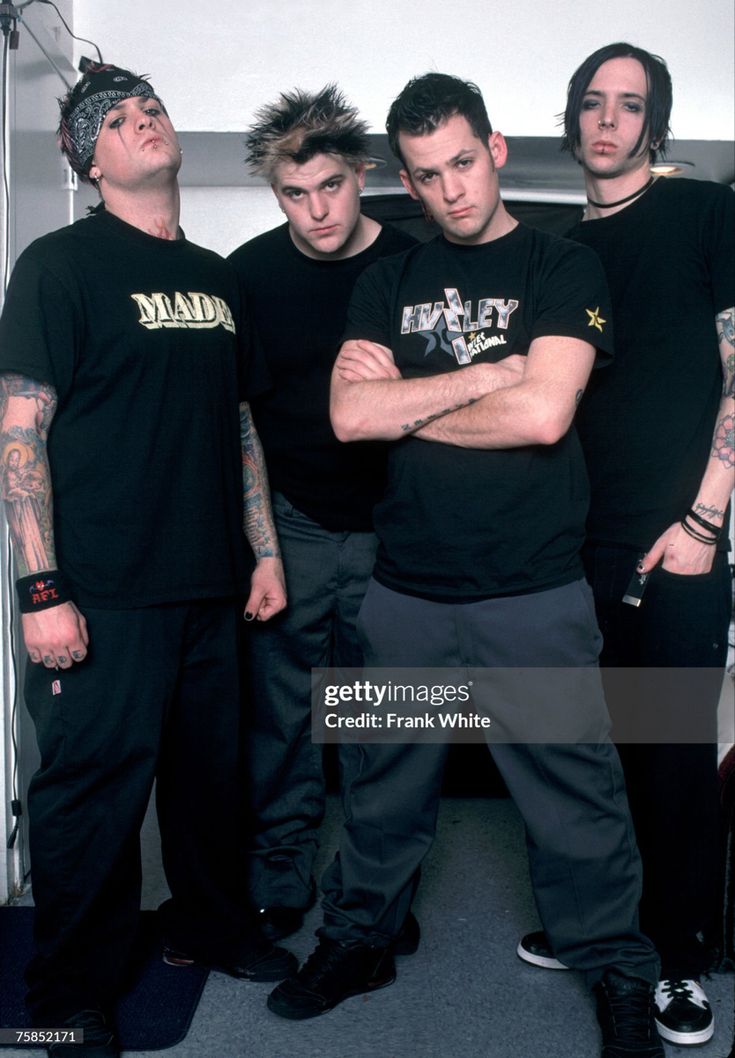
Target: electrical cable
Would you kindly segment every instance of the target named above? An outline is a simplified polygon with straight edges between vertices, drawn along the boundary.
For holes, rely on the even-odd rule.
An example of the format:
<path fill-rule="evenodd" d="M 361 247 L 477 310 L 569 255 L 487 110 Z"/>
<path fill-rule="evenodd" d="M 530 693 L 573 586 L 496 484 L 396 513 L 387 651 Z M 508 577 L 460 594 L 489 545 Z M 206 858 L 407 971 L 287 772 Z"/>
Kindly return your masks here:
<path fill-rule="evenodd" d="M 9 96 L 9 58 L 10 42 L 9 35 L 4 35 L 3 42 L 2 83 L 0 91 L 2 97 L 0 109 L 0 118 L 3 154 L 2 169 L 4 211 L 3 224 L 2 298 L 2 302 L 8 285 L 10 268 L 10 186 L 9 167 L 10 163 L 9 120 L 8 100 Z"/>
<path fill-rule="evenodd" d="M 2 81 L 0 87 L 0 121 L 3 152 L 2 173 L 4 211 L 3 224 L 3 246 L 1 302 L 4 298 L 9 280 L 10 266 L 10 178 L 9 77 L 9 53 L 11 42 L 10 33 L 3 34 Z M 9 697 L 11 701 L 9 726 L 11 742 L 11 808 L 14 824 L 7 841 L 7 848 L 13 849 L 20 827 L 20 818 L 22 814 L 22 805 L 19 795 L 19 751 L 17 729 L 19 715 L 17 657 L 13 611 L 10 599 L 6 596 L 2 601 L 2 612 L 7 613 L 9 633 L 9 656 L 12 667 L 13 685 Z M 10 539 L 8 535 L 5 565 L 8 585 L 13 583 L 13 558 Z"/>
<path fill-rule="evenodd" d="M 11 756 L 12 762 L 11 785 L 11 808 L 14 819 L 14 825 L 7 841 L 7 849 L 13 849 L 21 825 L 22 807 L 19 791 L 19 749 L 18 738 L 19 698 L 17 690 L 18 684 L 17 653 L 15 637 L 15 626 L 11 607 L 9 607 L 9 652 L 12 665 L 13 683 L 13 691 L 10 718 Z M 13 574 L 13 558 L 12 547 L 8 535 L 6 558 L 7 584 L 12 584 Z"/>
<path fill-rule="evenodd" d="M 66 30 L 74 40 L 90 44 L 97 52 L 99 64 L 103 63 L 102 55 L 100 49 L 96 43 L 92 41 L 74 34 L 53 0 L 28 0 L 28 3 L 36 2 L 45 4 L 54 8 Z M 22 5 L 27 7 L 27 4 Z"/>

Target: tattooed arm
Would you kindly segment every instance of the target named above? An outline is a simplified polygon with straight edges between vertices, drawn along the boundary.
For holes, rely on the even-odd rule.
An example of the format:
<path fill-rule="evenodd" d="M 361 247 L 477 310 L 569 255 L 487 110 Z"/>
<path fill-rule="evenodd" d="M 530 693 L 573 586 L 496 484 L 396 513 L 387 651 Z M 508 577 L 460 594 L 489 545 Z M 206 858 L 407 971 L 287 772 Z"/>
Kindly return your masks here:
<path fill-rule="evenodd" d="M 567 432 L 594 361 L 594 348 L 587 342 L 563 336 L 547 336 L 533 340 L 527 357 L 512 355 L 494 364 L 475 364 L 452 373 L 414 380 L 401 380 L 389 349 L 366 342 L 345 343 L 336 363 L 332 380 L 332 420 L 338 437 L 344 441 L 377 436 L 391 439 L 410 433 L 421 439 L 472 448 L 508 448 L 531 444 L 553 444 Z M 395 430 L 401 415 L 411 413 L 414 417 Z M 393 432 L 380 432 L 387 426 Z"/>
<path fill-rule="evenodd" d="M 332 373 L 330 399 L 330 415 L 336 436 L 343 441 L 374 439 L 394 440 L 415 432 L 428 423 L 469 405 L 499 387 L 508 385 L 507 370 L 498 365 L 484 363 L 468 365 L 460 370 L 423 378 L 403 379 L 388 348 L 373 342 L 350 340 L 342 346 Z"/>
<path fill-rule="evenodd" d="M 243 476 L 244 530 L 256 559 L 256 565 L 251 578 L 251 588 L 245 611 L 246 620 L 267 620 L 285 607 L 286 603 L 285 581 L 276 532 L 271 509 L 266 468 L 261 444 L 254 425 L 249 405 L 244 401 L 240 406 L 240 424 Z"/>
<path fill-rule="evenodd" d="M 589 377 L 595 357 L 593 346 L 579 339 L 552 335 L 532 340 L 527 357 L 511 356 L 495 365 L 499 369 L 505 368 L 508 372 L 506 384 L 467 407 L 447 415 L 417 430 L 416 437 L 469 448 L 488 449 L 512 448 L 532 444 L 554 444 L 567 433 Z"/>
<path fill-rule="evenodd" d="M 46 448 L 49 428 L 56 410 L 57 400 L 55 390 L 47 384 L 17 374 L 5 373 L 0 376 L 0 487 L 19 574 L 23 576 L 57 569 L 53 530 L 53 501 L 51 477 Z M 71 601 L 39 612 L 22 615 L 23 636 L 31 661 L 41 662 L 48 668 L 67 668 L 86 657 L 88 639 L 85 619 Z"/>
<path fill-rule="evenodd" d="M 714 429 L 710 456 L 692 508 L 701 517 L 719 526 L 723 525 L 725 513 L 733 489 L 735 465 L 735 308 L 730 308 L 718 314 L 715 319 L 723 374 L 723 390 Z M 691 538 L 681 527 L 680 523 L 675 523 L 662 534 L 648 552 L 640 566 L 642 572 L 648 572 L 661 560 L 664 568 L 672 572 L 688 575 L 707 573 L 713 565 L 715 548 Z"/>

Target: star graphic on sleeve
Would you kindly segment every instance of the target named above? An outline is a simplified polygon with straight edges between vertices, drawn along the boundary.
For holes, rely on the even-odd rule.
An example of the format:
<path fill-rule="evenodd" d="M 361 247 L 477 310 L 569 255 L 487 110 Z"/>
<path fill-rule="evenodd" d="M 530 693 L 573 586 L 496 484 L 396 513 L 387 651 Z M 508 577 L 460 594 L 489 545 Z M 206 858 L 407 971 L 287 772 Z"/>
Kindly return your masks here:
<path fill-rule="evenodd" d="M 603 324 L 608 321 L 600 316 L 600 309 L 598 305 L 595 310 L 586 309 L 589 319 L 588 326 L 597 328 L 601 333 L 603 330 Z"/>

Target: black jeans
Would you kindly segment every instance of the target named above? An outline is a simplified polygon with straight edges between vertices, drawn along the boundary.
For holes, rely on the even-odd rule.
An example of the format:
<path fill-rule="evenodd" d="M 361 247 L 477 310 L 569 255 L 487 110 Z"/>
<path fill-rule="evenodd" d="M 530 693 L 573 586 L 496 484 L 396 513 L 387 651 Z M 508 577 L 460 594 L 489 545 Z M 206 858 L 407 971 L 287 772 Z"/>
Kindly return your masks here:
<path fill-rule="evenodd" d="M 673 979 L 698 977 L 706 968 L 708 956 L 697 935 L 707 930 L 714 915 L 718 866 L 718 808 L 716 715 L 727 650 L 727 635 L 732 603 L 731 581 L 726 555 L 718 554 L 709 575 L 681 576 L 657 567 L 652 573 L 640 608 L 621 602 L 639 555 L 630 549 L 588 545 L 584 554 L 587 577 L 593 589 L 598 620 L 604 641 L 601 662 L 603 668 L 688 669 L 687 679 L 660 671 L 625 684 L 626 701 L 615 700 L 621 691 L 613 672 L 604 680 L 607 700 L 613 720 L 619 708 L 642 716 L 655 710 L 655 721 L 664 723 L 667 711 L 697 710 L 702 721 L 700 730 L 711 734 L 711 741 L 688 744 L 666 742 L 666 730 L 660 730 L 660 742 L 619 745 L 644 873 L 640 928 L 655 942 L 662 960 L 662 976 Z"/>
<path fill-rule="evenodd" d="M 253 623 L 246 630 L 246 657 L 249 694 L 247 742 L 249 798 L 253 832 L 249 869 L 251 895 L 256 906 L 307 907 L 312 897 L 311 888 L 320 827 L 325 808 L 325 782 L 321 746 L 314 743 L 311 736 L 311 669 L 333 665 L 358 668 L 363 662 L 355 625 L 374 562 L 377 540 L 372 532 L 331 532 L 297 510 L 282 494 L 273 494 L 273 509 L 284 565 L 288 594 L 288 607 L 266 624 Z M 340 752 L 340 772 L 345 768 L 344 755 Z"/>
<path fill-rule="evenodd" d="M 155 777 L 165 871 L 173 899 L 166 906 L 166 926 L 176 947 L 209 947 L 213 957 L 234 958 L 250 937 L 250 916 L 246 909 L 244 871 L 237 862 L 242 841 L 238 747 L 240 717 L 236 643 L 238 612 L 232 601 L 205 601 L 127 611 L 85 610 L 90 636 L 89 657 L 68 671 L 50 671 L 38 665 L 28 665 L 25 695 L 35 726 L 42 762 L 30 785 L 29 804 L 36 951 L 27 971 L 29 1005 L 35 1024 L 54 1024 L 78 1010 L 96 1006 L 109 1008 L 121 988 L 137 929 L 141 878 L 139 832 Z"/>

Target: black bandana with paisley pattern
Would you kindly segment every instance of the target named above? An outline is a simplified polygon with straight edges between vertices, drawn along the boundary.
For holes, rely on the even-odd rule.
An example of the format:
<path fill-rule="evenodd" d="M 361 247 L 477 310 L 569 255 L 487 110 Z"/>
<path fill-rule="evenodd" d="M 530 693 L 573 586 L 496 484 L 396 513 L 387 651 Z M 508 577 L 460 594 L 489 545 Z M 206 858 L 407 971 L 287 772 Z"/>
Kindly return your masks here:
<path fill-rule="evenodd" d="M 108 111 L 122 99 L 139 97 L 154 98 L 160 101 L 153 88 L 146 80 L 127 70 L 111 65 L 91 66 L 73 91 L 78 98 L 67 117 L 62 120 L 59 131 L 62 139 L 62 146 L 77 170 L 86 174 L 92 162 L 97 139 Z"/>

